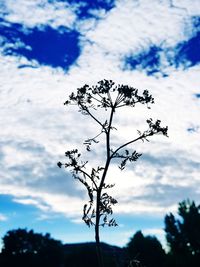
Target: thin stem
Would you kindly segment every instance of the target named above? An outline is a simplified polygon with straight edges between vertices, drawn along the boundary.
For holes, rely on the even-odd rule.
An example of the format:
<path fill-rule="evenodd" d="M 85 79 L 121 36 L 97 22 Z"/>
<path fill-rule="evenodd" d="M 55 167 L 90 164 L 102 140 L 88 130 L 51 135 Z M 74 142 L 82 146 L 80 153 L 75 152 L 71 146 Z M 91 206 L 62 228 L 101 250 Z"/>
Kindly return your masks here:
<path fill-rule="evenodd" d="M 102 100 L 103 101 L 104 101 L 104 97 L 102 97 L 98 92 L 97 94 Z M 108 106 L 108 107 L 112 108 L 112 104 Z M 102 105 L 102 102 L 101 103 Z"/>
<path fill-rule="evenodd" d="M 103 132 L 102 131 L 94 137 L 92 138 L 88 138 L 90 139 L 85 140 L 83 144 L 87 144 L 88 141 L 90 141 L 94 140 L 102 134 Z"/>
<path fill-rule="evenodd" d="M 95 187 L 97 191 L 98 187 L 94 179 L 86 172 L 81 169 L 79 169 L 79 172 L 83 173 L 83 175 L 88 177 L 93 183 L 95 186 Z"/>
<path fill-rule="evenodd" d="M 96 247 L 97 257 L 98 263 L 98 267 L 104 267 L 102 252 L 101 245 L 100 246 L 99 231 L 99 227 L 96 228 L 96 224 L 95 226 L 95 233 Z"/>
<path fill-rule="evenodd" d="M 122 104 L 120 105 L 119 105 L 115 108 L 120 108 L 128 105 L 126 104 Z M 133 106 L 134 105 L 135 107 L 135 104 L 141 102 L 139 101 L 140 100 L 136 101 L 131 105 Z"/>
<path fill-rule="evenodd" d="M 102 104 L 101 100 L 100 100 L 96 98 L 92 95 L 90 95 L 91 97 L 92 98 L 98 102 Z M 89 94 L 88 93 L 88 95 L 89 95 Z"/>
<path fill-rule="evenodd" d="M 124 99 L 123 95 L 120 93 L 118 93 L 118 94 L 115 101 L 115 106 L 117 107 Z"/>
<path fill-rule="evenodd" d="M 109 90 L 107 94 L 111 104 L 111 107 L 113 107 L 113 104 L 111 96 Z"/>
<path fill-rule="evenodd" d="M 108 126 L 108 131 L 106 136 L 106 140 L 107 142 L 106 141 L 107 153 L 107 161 L 110 157 L 110 132 L 112 123 L 113 117 L 115 111 L 115 107 L 113 107 L 111 111 L 110 118 Z"/>
<path fill-rule="evenodd" d="M 82 106 L 82 109 L 88 113 L 101 127 L 106 131 L 106 130 L 103 124 L 96 118 L 95 117 L 89 110 L 89 109 Z"/>
<path fill-rule="evenodd" d="M 139 137 L 124 144 L 119 147 L 114 151 L 110 157 L 112 159 L 117 152 L 121 149 L 132 143 L 133 143 L 139 140 L 148 137 L 146 136 L 144 134 L 140 136 Z"/>
<path fill-rule="evenodd" d="M 101 94 L 97 92 L 97 94 L 103 101 L 103 97 L 100 95 Z"/>
<path fill-rule="evenodd" d="M 100 216 L 101 218 L 100 211 L 101 193 L 106 175 L 108 170 L 111 158 L 110 155 L 110 133 L 113 117 L 115 109 L 115 107 L 114 106 L 111 110 L 110 118 L 109 120 L 108 129 L 106 132 L 106 143 L 107 159 L 105 165 L 104 171 L 102 175 L 101 181 L 99 187 L 97 191 L 96 206 L 96 214 L 95 233 L 95 237 L 97 249 L 97 254 L 99 262 L 100 267 L 103 267 L 103 263 L 101 250 L 100 245 L 99 231 L 100 221 Z"/>

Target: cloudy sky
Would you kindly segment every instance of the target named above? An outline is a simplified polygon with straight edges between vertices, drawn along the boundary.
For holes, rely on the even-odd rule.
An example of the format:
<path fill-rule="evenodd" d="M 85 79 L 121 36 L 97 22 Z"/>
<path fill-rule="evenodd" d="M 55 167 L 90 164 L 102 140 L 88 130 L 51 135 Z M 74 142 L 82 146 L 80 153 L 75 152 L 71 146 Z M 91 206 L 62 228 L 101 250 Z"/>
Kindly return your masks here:
<path fill-rule="evenodd" d="M 153 137 L 150 142 L 136 144 L 133 148 L 143 153 L 143 157 L 122 173 L 114 163 L 111 167 L 108 180 L 117 183 L 112 192 L 119 202 L 114 211 L 119 227 L 111 229 L 102 229 L 102 241 L 121 246 L 125 245 L 136 230 L 143 230 L 144 234 L 154 234 L 163 241 L 164 215 L 169 212 L 176 212 L 178 202 L 188 198 L 200 203 L 200 57 L 200 0 L 104 0 L 82 1 L 69 0 L 0 0 L 0 70 L 0 186 L 0 234 L 1 238 L 10 229 L 26 227 L 42 233 L 50 232 L 53 237 L 69 243 L 94 240 L 93 229 L 88 229 L 81 220 L 82 208 L 87 198 L 84 188 L 65 171 L 56 166 L 57 162 L 64 160 L 65 150 L 78 147 L 86 154 L 82 142 L 100 129 L 92 121 L 78 113 L 76 107 L 66 108 L 63 104 L 70 93 L 86 83 L 92 85 L 102 79 L 112 79 L 117 83 L 130 85 L 141 90 L 148 89 L 155 98 L 155 103 L 150 110 L 143 106 L 116 114 L 115 126 L 119 129 L 113 136 L 113 144 L 120 144 L 137 136 L 137 129 L 143 130 L 146 126 L 146 119 L 150 117 L 162 120 L 164 126 L 169 125 L 169 138 L 158 136 Z M 95 150 L 88 155 L 92 166 L 94 159 L 103 160 L 102 154 Z"/>

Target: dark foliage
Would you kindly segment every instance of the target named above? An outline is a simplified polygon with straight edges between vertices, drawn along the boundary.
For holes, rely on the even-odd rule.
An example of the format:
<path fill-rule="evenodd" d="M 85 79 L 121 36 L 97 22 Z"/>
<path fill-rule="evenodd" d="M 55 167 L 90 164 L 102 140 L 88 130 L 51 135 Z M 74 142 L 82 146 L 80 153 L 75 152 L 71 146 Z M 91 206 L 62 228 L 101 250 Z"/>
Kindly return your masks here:
<path fill-rule="evenodd" d="M 190 266 L 195 267 L 199 266 L 200 260 L 200 206 L 196 206 L 194 202 L 187 200 L 179 203 L 178 213 L 181 218 L 175 218 L 175 216 L 171 213 L 165 217 L 165 225 L 166 237 L 170 251 L 171 261 L 171 266 L 180 267 L 186 267 Z"/>
<path fill-rule="evenodd" d="M 144 236 L 141 231 L 139 231 L 135 233 L 135 234 L 130 240 L 126 247 L 126 250 L 128 258 L 128 262 L 132 264 L 132 266 L 136 266 L 155 267 L 163 267 L 165 266 L 166 256 L 161 244 L 156 237 L 152 236 Z"/>
<path fill-rule="evenodd" d="M 96 251 L 96 244 L 94 243 L 68 244 L 64 245 L 59 241 L 52 239 L 48 233 L 44 235 L 36 233 L 32 230 L 29 231 L 25 229 L 10 230 L 3 238 L 3 246 L 2 251 L 0 254 L 0 266 L 5 267 L 12 267 L 14 266 L 25 267 L 80 267 L 84 266 L 91 267 L 98 266 L 98 261 Z M 123 249 L 116 246 L 112 246 L 104 243 L 102 243 L 102 251 L 104 259 L 104 267 L 114 267 L 116 266 L 123 267 L 124 257 Z"/>
<path fill-rule="evenodd" d="M 35 233 L 31 230 L 29 231 L 25 229 L 19 229 L 13 230 L 8 232 L 3 238 L 3 247 L 1 255 L 1 262 L 3 262 L 2 266 L 9 267 L 13 266 L 28 267 L 26 266 L 33 267 L 42 267 L 46 266 L 51 267 L 59 267 L 63 260 L 63 250 L 61 242 L 56 240 L 52 239 L 49 234 L 44 235 Z"/>
<path fill-rule="evenodd" d="M 82 244 L 68 244 L 64 246 L 65 254 L 65 267 L 80 267 L 85 266 L 90 267 L 98 266 L 98 260 L 96 252 L 96 244 L 94 243 L 84 243 Z M 103 257 L 104 259 L 104 267 L 115 267 L 119 266 L 122 267 L 124 263 L 124 254 L 123 249 L 103 243 L 101 245 Z"/>

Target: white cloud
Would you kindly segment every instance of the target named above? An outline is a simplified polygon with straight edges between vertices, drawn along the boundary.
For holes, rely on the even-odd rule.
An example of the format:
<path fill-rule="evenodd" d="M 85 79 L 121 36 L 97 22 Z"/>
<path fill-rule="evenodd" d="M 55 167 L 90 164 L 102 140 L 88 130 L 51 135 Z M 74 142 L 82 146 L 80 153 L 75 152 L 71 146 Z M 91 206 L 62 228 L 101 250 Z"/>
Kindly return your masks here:
<path fill-rule="evenodd" d="M 183 9 L 183 10 L 185 13 L 190 15 L 195 16 L 200 14 L 200 9 L 199 2 L 198 0 L 194 0 L 192 3 L 192 6 L 190 0 L 180 0 L 182 1 L 176 0 L 172 0 L 174 1 L 170 1 L 172 2 L 172 6 L 174 6 L 174 8 L 178 8 Z"/>
<path fill-rule="evenodd" d="M 158 228 L 146 228 L 148 229 L 144 229 L 143 232 L 145 235 L 163 235 L 163 233 L 164 233 L 162 229 Z"/>
<path fill-rule="evenodd" d="M 77 197 L 69 196 L 66 194 L 52 194 L 44 192 L 41 190 L 34 191 L 29 188 L 25 186 L 11 185 L 2 185 L 1 188 L 1 194 L 6 194 L 13 195 L 15 198 L 12 200 L 14 201 L 21 204 L 28 205 L 33 205 L 42 210 L 42 212 L 46 213 L 47 215 L 50 213 L 64 214 L 66 217 L 72 220 L 77 220 L 80 216 L 82 213 L 82 208 L 84 199 L 83 196 Z M 2 220 L 7 217 L 5 217 L 4 218 L 2 214 Z"/>
<path fill-rule="evenodd" d="M 47 211 L 45 212 L 49 211 L 49 207 L 47 205 L 43 204 L 41 204 L 41 200 L 34 199 L 27 197 L 29 198 L 14 198 L 13 201 L 20 204 L 27 205 L 33 205 L 37 207 L 43 211 Z"/>
<path fill-rule="evenodd" d="M 56 2 L 52 4 L 45 0 L 17 0 L 19 1 L 11 0 L 7 0 L 3 2 L 8 13 L 5 17 L 9 22 L 18 23 L 24 24 L 27 27 L 33 27 L 37 26 L 41 24 L 45 24 L 56 28 L 60 26 L 72 27 L 76 17 L 73 11 L 66 3 L 62 2 Z"/>
<path fill-rule="evenodd" d="M 168 45 L 174 45 L 181 40 L 185 38 L 184 31 L 184 23 L 185 11 L 181 9 L 177 9 L 171 8 L 168 1 L 133 1 L 127 0 L 125 1 L 119 1 L 116 8 L 112 10 L 108 16 L 92 31 L 88 31 L 87 37 L 92 41 L 99 45 L 104 50 L 112 54 L 118 54 L 118 56 L 129 52 L 137 52 L 137 50 L 142 50 L 152 44 L 160 46 L 163 42 Z"/>
<path fill-rule="evenodd" d="M 169 138 L 159 137 L 152 138 L 151 143 L 138 143 L 135 147 L 145 155 L 136 163 L 134 168 L 121 173 L 117 172 L 117 166 L 111 167 L 112 173 L 111 179 L 117 182 L 113 193 L 120 201 L 114 212 L 123 213 L 143 213 L 163 215 L 167 211 L 174 211 L 176 204 L 187 196 L 199 201 L 199 165 L 200 151 L 199 142 L 200 132 L 188 133 L 187 128 L 199 125 L 199 99 L 195 99 L 194 94 L 199 92 L 200 77 L 199 72 L 199 65 L 186 70 L 180 69 L 176 70 L 171 68 L 169 77 L 150 77 L 139 71 L 121 71 L 121 58 L 126 52 L 142 49 L 152 43 L 157 45 L 166 40 L 167 44 L 174 45 L 189 36 L 184 32 L 185 26 L 185 21 L 189 21 L 188 14 L 194 15 L 196 10 L 190 6 L 188 13 L 184 9 L 170 8 L 168 2 L 154 1 L 150 3 L 146 1 L 135 2 L 131 1 L 119 1 L 114 9 L 94 27 L 88 31 L 82 41 L 83 51 L 76 65 L 71 68 L 69 73 L 65 74 L 60 70 L 53 70 L 49 67 L 28 68 L 18 69 L 19 62 L 25 62 L 24 58 L 19 59 L 9 56 L 1 56 L 0 60 L 1 74 L 1 100 L 0 104 L 1 112 L 1 131 L 0 135 L 2 164 L 0 180 L 0 193 L 14 195 L 17 202 L 34 205 L 43 210 L 47 207 L 51 211 L 62 213 L 76 221 L 82 212 L 84 201 L 80 191 L 71 188 L 77 184 L 72 184 L 71 180 L 62 179 L 64 173 L 58 169 L 53 169 L 66 150 L 78 146 L 95 131 L 91 122 L 70 108 L 66 108 L 62 105 L 69 93 L 85 83 L 92 84 L 103 78 L 113 79 L 117 82 L 129 84 L 142 90 L 148 88 L 155 98 L 156 104 L 152 106 L 152 111 L 144 108 L 136 108 L 132 116 L 129 111 L 123 112 L 116 120 L 120 128 L 114 139 L 114 143 L 129 140 L 137 129 L 146 129 L 145 119 L 149 117 L 160 118 L 164 125 L 169 125 Z M 73 14 L 61 4 L 52 5 L 39 1 L 15 1 L 8 0 L 7 5 L 10 12 L 7 19 L 13 22 L 18 22 L 31 26 L 42 23 L 49 23 L 52 18 L 54 27 L 61 25 L 71 25 L 74 20 Z M 37 13 L 31 17 L 30 4 Z"/>
<path fill-rule="evenodd" d="M 3 222 L 8 220 L 7 216 L 6 216 L 2 214 L 0 214 L 0 223 L 2 221 Z"/>

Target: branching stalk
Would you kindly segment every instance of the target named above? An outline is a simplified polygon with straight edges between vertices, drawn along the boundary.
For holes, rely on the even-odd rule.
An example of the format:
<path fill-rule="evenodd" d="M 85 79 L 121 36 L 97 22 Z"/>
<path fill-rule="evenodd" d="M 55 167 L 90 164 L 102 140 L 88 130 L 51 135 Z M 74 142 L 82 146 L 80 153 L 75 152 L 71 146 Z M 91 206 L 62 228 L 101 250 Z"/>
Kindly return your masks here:
<path fill-rule="evenodd" d="M 118 202 L 113 197 L 108 194 L 105 190 L 113 187 L 113 184 L 106 184 L 106 179 L 109 167 L 113 158 L 117 158 L 120 162 L 120 168 L 121 170 L 125 169 L 127 162 L 134 162 L 142 155 L 132 150 L 126 148 L 140 140 L 145 141 L 149 137 L 159 133 L 160 133 L 167 137 L 167 127 L 161 127 L 160 119 L 153 122 L 152 118 L 147 120 L 148 125 L 148 129 L 142 133 L 139 132 L 139 137 L 126 142 L 118 147 L 111 147 L 111 129 L 117 129 L 112 126 L 114 117 L 116 110 L 125 106 L 132 108 L 138 103 L 146 105 L 153 104 L 154 100 L 147 90 L 144 90 L 140 96 L 137 89 L 126 85 L 117 85 L 111 80 L 102 80 L 95 86 L 90 87 L 86 84 L 81 88 L 77 89 L 77 93 L 72 93 L 64 104 L 67 105 L 77 105 L 83 115 L 88 115 L 100 126 L 100 133 L 93 138 L 90 138 L 85 141 L 87 152 L 91 151 L 90 146 L 99 142 L 97 139 L 103 132 L 105 135 L 105 148 L 106 154 L 104 163 L 100 166 L 91 169 L 91 172 L 87 166 L 87 162 L 81 161 L 81 155 L 77 149 L 65 152 L 65 154 L 68 159 L 67 163 L 58 162 L 58 167 L 66 166 L 64 167 L 70 169 L 74 178 L 79 180 L 86 188 L 89 198 L 89 202 L 83 206 L 83 219 L 88 226 L 95 226 L 95 234 L 96 248 L 99 267 L 103 267 L 103 256 L 100 244 L 100 226 L 117 226 L 115 219 L 111 218 L 113 212 L 111 207 Z M 89 109 L 102 109 L 106 110 L 110 109 L 110 114 L 108 119 L 106 118 L 103 124 Z"/>

